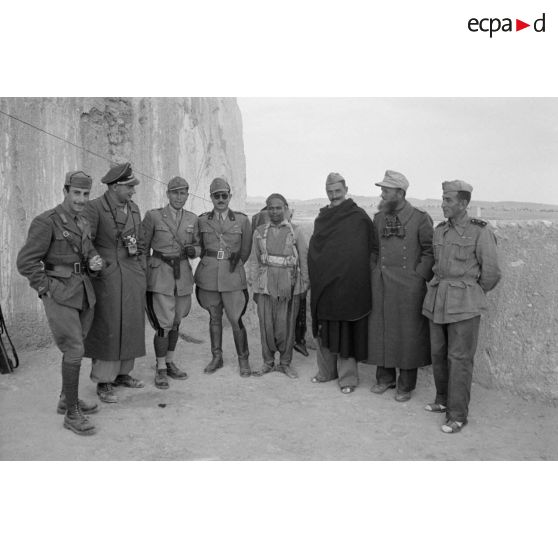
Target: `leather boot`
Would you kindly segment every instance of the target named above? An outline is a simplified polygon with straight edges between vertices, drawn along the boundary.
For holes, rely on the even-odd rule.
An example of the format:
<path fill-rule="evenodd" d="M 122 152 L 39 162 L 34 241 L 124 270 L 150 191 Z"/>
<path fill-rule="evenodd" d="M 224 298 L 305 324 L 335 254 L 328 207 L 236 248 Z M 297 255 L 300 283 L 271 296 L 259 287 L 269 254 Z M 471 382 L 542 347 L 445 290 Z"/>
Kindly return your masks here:
<path fill-rule="evenodd" d="M 237 353 L 241 377 L 248 377 L 252 374 L 248 358 L 249 354 L 247 332 L 245 328 L 234 331 L 233 329 L 233 336 Z"/>
<path fill-rule="evenodd" d="M 88 414 L 98 413 L 98 407 L 97 403 L 93 402 L 89 403 L 82 400 L 78 398 L 78 403 L 83 413 Z M 66 413 L 67 409 L 66 400 L 65 394 L 61 392 L 57 407 L 57 413 L 62 415 Z"/>
<path fill-rule="evenodd" d="M 211 361 L 204 369 L 204 373 L 211 374 L 223 366 L 222 349 L 222 325 L 218 324 L 210 324 L 210 333 L 211 351 L 213 356 Z"/>
<path fill-rule="evenodd" d="M 96 433 L 96 428 L 82 412 L 78 404 L 75 404 L 67 409 L 64 419 L 64 427 L 79 435 L 90 435 Z"/>

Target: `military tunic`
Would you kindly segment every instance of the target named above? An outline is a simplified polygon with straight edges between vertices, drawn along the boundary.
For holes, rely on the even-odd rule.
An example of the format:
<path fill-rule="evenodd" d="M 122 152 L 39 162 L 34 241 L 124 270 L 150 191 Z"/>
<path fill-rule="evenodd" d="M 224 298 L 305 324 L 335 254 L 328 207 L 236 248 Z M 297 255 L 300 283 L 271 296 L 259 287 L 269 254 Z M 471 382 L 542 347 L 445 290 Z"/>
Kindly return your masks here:
<path fill-rule="evenodd" d="M 96 273 L 89 271 L 88 262 L 92 257 L 98 255 L 92 243 L 90 227 L 86 219 L 80 215 L 71 215 L 61 203 L 53 209 L 45 212 L 33 219 L 29 229 L 28 237 L 17 258 L 17 270 L 29 280 L 31 287 L 36 290 L 43 301 L 47 317 L 55 342 L 64 355 L 63 361 L 72 364 L 80 364 L 84 351 L 83 339 L 90 328 L 96 299 L 90 276 Z"/>
<path fill-rule="evenodd" d="M 93 244 L 105 262 L 105 267 L 93 281 L 97 302 L 93 324 L 85 342 L 86 356 L 101 361 L 109 361 L 115 363 L 116 375 L 127 373 L 133 366 L 133 359 L 145 355 L 145 296 L 146 284 L 143 237 L 141 227 L 141 216 L 138 206 L 133 202 L 127 202 L 127 212 L 123 211 L 107 193 L 88 202 L 84 210 L 84 215 L 90 222 Z M 123 239 L 129 235 L 134 235 L 137 240 L 137 255 L 130 255 Z M 118 370 L 118 362 L 127 362 L 125 369 Z M 101 382 L 112 381 L 107 378 L 96 378 Z"/>
<path fill-rule="evenodd" d="M 225 214 L 225 219 L 220 219 L 217 212 L 211 211 L 200 215 L 199 220 L 200 243 L 202 248 L 202 258 L 196 270 L 195 277 L 195 282 L 198 287 L 207 291 L 229 292 L 234 291 L 241 291 L 247 288 L 246 274 L 243 264 L 249 259 L 252 243 L 251 224 L 247 216 L 240 212 L 235 212 L 229 209 Z M 232 253 L 238 253 L 241 260 L 232 273 L 230 270 L 229 257 Z M 222 254 L 216 255 L 220 250 Z"/>

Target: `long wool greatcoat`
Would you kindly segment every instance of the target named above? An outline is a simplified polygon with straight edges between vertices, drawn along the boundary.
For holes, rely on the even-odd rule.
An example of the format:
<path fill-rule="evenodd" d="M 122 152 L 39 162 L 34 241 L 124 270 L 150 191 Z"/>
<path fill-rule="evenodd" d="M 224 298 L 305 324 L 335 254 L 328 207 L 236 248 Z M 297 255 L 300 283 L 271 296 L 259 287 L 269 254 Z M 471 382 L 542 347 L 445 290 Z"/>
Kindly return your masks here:
<path fill-rule="evenodd" d="M 108 361 L 128 360 L 145 355 L 145 301 L 146 281 L 140 211 L 135 203 L 129 202 L 127 214 L 117 209 L 115 204 L 106 194 L 87 203 L 83 213 L 89 222 L 94 246 L 105 262 L 104 268 L 92 281 L 97 300 L 93 324 L 85 340 L 85 356 Z M 130 256 L 122 238 L 133 233 L 137 238 L 138 256 Z"/>
<path fill-rule="evenodd" d="M 432 268 L 434 262 L 432 245 L 433 229 L 432 220 L 428 214 L 405 201 L 405 206 L 396 214 L 404 228 L 404 238 L 395 235 L 384 237 L 384 228 L 386 223 L 385 212 L 378 212 L 373 219 L 376 235 L 371 259 L 372 295 L 372 311 L 369 317 L 368 338 L 368 363 L 386 367 L 409 369 L 425 366 L 431 363 L 428 320 L 422 315 L 422 306 L 426 290 L 426 284 L 433 276 Z"/>

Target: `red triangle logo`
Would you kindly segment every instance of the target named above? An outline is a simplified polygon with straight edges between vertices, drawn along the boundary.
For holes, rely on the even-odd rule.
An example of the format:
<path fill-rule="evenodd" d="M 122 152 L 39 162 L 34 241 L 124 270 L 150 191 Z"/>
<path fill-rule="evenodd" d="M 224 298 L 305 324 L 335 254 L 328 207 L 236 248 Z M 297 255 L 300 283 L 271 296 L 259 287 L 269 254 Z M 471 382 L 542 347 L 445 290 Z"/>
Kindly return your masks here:
<path fill-rule="evenodd" d="M 526 28 L 530 26 L 530 24 L 524 22 L 518 19 L 516 19 L 516 31 L 519 31 Z"/>

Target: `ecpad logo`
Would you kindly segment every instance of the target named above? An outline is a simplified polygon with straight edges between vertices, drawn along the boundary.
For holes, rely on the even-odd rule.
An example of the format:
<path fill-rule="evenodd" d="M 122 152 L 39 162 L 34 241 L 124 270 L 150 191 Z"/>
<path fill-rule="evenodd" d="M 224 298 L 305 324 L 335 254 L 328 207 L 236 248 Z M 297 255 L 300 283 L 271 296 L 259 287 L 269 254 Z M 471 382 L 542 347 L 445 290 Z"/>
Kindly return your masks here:
<path fill-rule="evenodd" d="M 512 18 L 480 18 L 482 19 L 472 18 L 468 20 L 468 29 L 472 32 L 488 32 L 490 39 L 495 32 L 510 32 L 514 31 L 512 22 Z M 535 20 L 532 26 L 535 32 L 545 32 L 545 13 L 543 13 L 541 17 Z M 519 19 L 515 19 L 515 31 L 519 31 L 531 26 L 532 25 Z"/>

